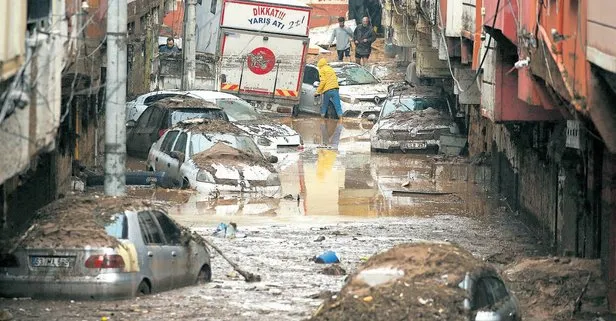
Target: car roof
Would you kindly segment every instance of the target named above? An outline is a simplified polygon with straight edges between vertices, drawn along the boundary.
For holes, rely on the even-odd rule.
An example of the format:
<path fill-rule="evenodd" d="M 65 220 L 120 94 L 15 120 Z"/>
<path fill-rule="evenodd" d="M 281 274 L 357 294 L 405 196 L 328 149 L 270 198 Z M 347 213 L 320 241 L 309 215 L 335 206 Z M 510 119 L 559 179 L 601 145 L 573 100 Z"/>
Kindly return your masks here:
<path fill-rule="evenodd" d="M 213 109 L 222 110 L 216 104 L 210 101 L 199 98 L 192 97 L 186 96 L 178 97 L 170 97 L 162 99 L 151 104 L 160 108 L 171 109 L 192 109 L 196 108 L 203 109 Z"/>
<path fill-rule="evenodd" d="M 214 120 L 202 118 L 197 118 L 180 122 L 172 129 L 178 129 L 194 133 L 221 133 L 223 134 L 228 133 L 238 135 L 246 136 L 247 133 L 230 122 L 221 120 Z"/>

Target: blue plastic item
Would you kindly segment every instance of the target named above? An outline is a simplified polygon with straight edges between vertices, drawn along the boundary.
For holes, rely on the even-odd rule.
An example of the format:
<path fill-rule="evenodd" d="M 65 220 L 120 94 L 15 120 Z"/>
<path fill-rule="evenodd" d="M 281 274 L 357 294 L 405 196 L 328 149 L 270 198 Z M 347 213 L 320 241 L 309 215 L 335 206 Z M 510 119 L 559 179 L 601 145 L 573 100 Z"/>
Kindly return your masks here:
<path fill-rule="evenodd" d="M 317 263 L 326 264 L 336 263 L 340 263 L 340 261 L 335 252 L 331 251 L 327 251 L 315 258 L 315 262 Z"/>

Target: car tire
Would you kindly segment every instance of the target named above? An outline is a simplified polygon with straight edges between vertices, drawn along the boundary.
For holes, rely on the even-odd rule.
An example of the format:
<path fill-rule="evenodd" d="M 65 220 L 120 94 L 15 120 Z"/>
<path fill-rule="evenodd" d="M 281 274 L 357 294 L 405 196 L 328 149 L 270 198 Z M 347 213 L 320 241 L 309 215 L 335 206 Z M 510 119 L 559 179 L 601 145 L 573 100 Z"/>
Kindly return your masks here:
<path fill-rule="evenodd" d="M 180 188 L 183 189 L 188 189 L 190 188 L 190 184 L 188 179 L 184 177 L 182 180 Z"/>
<path fill-rule="evenodd" d="M 151 293 L 151 288 L 149 284 L 150 283 L 146 281 L 148 280 L 142 280 L 137 289 L 137 296 L 142 296 L 147 295 Z"/>
<path fill-rule="evenodd" d="M 211 269 L 206 263 L 200 270 L 199 274 L 197 276 L 196 280 L 196 284 L 201 284 L 208 283 L 212 280 L 212 276 Z"/>
<path fill-rule="evenodd" d="M 294 105 L 292 109 L 292 117 L 298 117 L 299 115 L 299 107 L 298 105 Z"/>

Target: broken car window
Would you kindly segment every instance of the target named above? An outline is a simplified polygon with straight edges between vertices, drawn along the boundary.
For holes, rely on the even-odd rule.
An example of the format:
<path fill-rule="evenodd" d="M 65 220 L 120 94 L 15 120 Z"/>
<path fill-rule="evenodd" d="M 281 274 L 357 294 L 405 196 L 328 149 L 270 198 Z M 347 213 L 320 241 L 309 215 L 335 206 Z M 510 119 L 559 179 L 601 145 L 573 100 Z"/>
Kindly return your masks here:
<path fill-rule="evenodd" d="M 334 68 L 334 69 L 339 80 L 340 85 L 356 85 L 375 84 L 380 82 L 363 67 L 354 65 L 338 68 Z"/>
<path fill-rule="evenodd" d="M 108 235 L 118 239 L 128 239 L 128 226 L 126 216 L 125 214 L 116 214 L 111 217 L 111 221 L 105 225 L 105 230 Z"/>
<path fill-rule="evenodd" d="M 476 310 L 491 306 L 494 303 L 492 294 L 488 284 L 487 283 L 485 278 L 482 278 L 476 283 L 473 296 L 472 309 Z"/>
<path fill-rule="evenodd" d="M 222 108 L 227 115 L 236 120 L 240 121 L 257 120 L 265 118 L 256 112 L 252 106 L 247 102 L 240 99 L 217 99 L 217 105 Z"/>
<path fill-rule="evenodd" d="M 318 71 L 316 68 L 310 67 L 306 66 L 308 67 L 305 67 L 303 79 L 303 83 L 308 84 L 311 86 L 315 83 L 313 82 L 319 81 L 319 76 Z"/>
<path fill-rule="evenodd" d="M 173 148 L 173 151 L 182 152 L 180 153 L 185 153 L 187 140 L 187 134 L 184 132 L 182 132 L 179 136 L 179 137 L 176 143 Z"/>
<path fill-rule="evenodd" d="M 389 99 L 385 102 L 383 106 L 382 117 L 386 117 L 395 112 L 411 112 L 424 110 L 429 108 L 433 108 L 439 110 L 446 106 L 446 101 L 443 99 L 435 97 L 426 98 L 426 97 L 421 98 L 417 97 L 394 97 Z"/>

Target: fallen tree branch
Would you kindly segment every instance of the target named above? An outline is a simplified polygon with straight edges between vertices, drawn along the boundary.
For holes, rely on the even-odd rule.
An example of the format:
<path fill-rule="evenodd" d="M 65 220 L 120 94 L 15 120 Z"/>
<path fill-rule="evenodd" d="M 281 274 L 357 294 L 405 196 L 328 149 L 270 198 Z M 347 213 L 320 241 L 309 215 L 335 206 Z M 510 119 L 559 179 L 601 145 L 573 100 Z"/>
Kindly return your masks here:
<path fill-rule="evenodd" d="M 202 238 L 204 242 L 210 246 L 218 252 L 234 269 L 236 271 L 243 276 L 246 282 L 258 282 L 262 281 L 260 275 L 254 274 L 253 273 L 242 270 L 238 265 L 225 256 L 221 249 L 220 249 L 216 246 L 204 238 Z"/>
<path fill-rule="evenodd" d="M 582 301 L 583 297 L 587 291 L 589 283 L 592 273 L 589 273 L 586 281 L 584 286 L 583 287 L 581 292 L 574 302 L 574 306 L 571 314 L 571 318 L 573 315 L 581 310 Z"/>
<path fill-rule="evenodd" d="M 198 243 L 204 246 L 209 246 L 221 255 L 233 268 L 236 271 L 243 276 L 246 282 L 260 282 L 261 278 L 260 275 L 254 274 L 243 270 L 235 263 L 225 256 L 221 249 L 216 246 L 205 238 L 195 232 L 190 231 L 188 228 L 182 227 L 183 234 L 194 240 Z M 183 241 L 187 241 L 190 239 L 186 239 Z"/>

